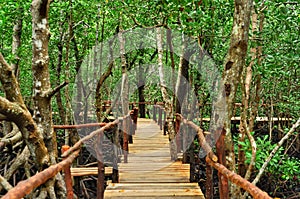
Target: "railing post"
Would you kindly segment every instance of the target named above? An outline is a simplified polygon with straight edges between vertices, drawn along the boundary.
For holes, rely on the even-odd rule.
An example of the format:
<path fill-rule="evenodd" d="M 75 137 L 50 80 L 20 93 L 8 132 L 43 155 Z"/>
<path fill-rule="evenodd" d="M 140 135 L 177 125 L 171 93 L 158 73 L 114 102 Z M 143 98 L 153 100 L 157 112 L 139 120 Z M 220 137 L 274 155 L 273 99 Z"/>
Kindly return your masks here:
<path fill-rule="evenodd" d="M 192 134 L 194 133 L 190 132 L 195 130 L 191 128 L 193 127 L 188 126 L 187 131 L 187 132 L 189 136 L 190 146 L 188 150 L 189 161 L 190 167 L 190 182 L 196 182 L 195 175 L 195 165 L 194 148 L 195 148 L 194 143 L 194 137 L 190 135 L 194 135 Z"/>
<path fill-rule="evenodd" d="M 128 161 L 128 136 L 127 138 L 128 126 L 127 117 L 124 117 L 123 120 L 122 131 L 123 129 L 123 147 L 124 159 L 124 163 L 127 163 Z"/>
<path fill-rule="evenodd" d="M 186 124 L 182 124 L 182 132 L 183 136 L 182 134 L 183 140 L 183 159 L 182 161 L 184 164 L 188 163 L 188 155 L 189 143 L 187 130 L 188 126 Z"/>
<path fill-rule="evenodd" d="M 159 110 L 158 123 L 160 127 L 160 130 L 162 130 L 162 107 L 159 106 L 158 108 L 159 108 L 158 112 Z"/>
<path fill-rule="evenodd" d="M 157 112 L 156 107 L 157 109 L 157 105 L 153 105 L 153 119 L 156 123 L 157 121 L 157 115 L 156 117 Z"/>
<path fill-rule="evenodd" d="M 167 118 L 166 113 L 166 112 L 164 108 L 163 109 L 163 122 L 162 126 L 164 126 L 166 122 L 166 116 Z"/>
<path fill-rule="evenodd" d="M 128 131 L 127 129 L 128 135 L 127 134 L 128 137 L 128 141 L 131 145 L 133 142 L 133 137 L 132 139 L 133 131 L 133 120 L 131 118 L 131 113 L 130 115 L 127 119 L 128 125 L 127 123 L 128 127 Z"/>
<path fill-rule="evenodd" d="M 179 116 L 176 116 L 175 123 L 175 129 L 176 137 L 177 153 L 178 153 L 180 152 L 182 147 L 181 146 L 181 137 L 180 126 L 181 120 Z"/>
<path fill-rule="evenodd" d="M 137 128 L 137 121 L 138 117 L 139 109 L 135 107 L 133 110 L 133 116 L 132 121 L 133 119 L 134 128 L 133 135 L 135 135 L 135 132 Z"/>
<path fill-rule="evenodd" d="M 66 187 L 67 193 L 67 197 L 65 198 L 69 199 L 73 199 L 73 191 L 72 180 L 70 168 L 70 165 L 64 169 L 64 176 Z M 61 150 L 62 152 L 62 154 L 70 148 L 71 147 L 67 145 L 63 145 Z"/>
<path fill-rule="evenodd" d="M 96 155 L 97 153 L 98 171 L 97 188 L 97 199 L 104 199 L 104 193 L 105 189 L 104 185 L 105 181 L 105 175 L 104 160 L 102 148 L 103 144 L 103 135 L 102 133 L 98 135 L 97 142 Z"/>
<path fill-rule="evenodd" d="M 114 149 L 113 156 L 113 164 L 112 181 L 113 183 L 117 183 L 119 182 L 119 178 L 118 163 L 118 154 L 119 138 L 119 130 L 116 126 L 113 130 L 113 151 Z"/>

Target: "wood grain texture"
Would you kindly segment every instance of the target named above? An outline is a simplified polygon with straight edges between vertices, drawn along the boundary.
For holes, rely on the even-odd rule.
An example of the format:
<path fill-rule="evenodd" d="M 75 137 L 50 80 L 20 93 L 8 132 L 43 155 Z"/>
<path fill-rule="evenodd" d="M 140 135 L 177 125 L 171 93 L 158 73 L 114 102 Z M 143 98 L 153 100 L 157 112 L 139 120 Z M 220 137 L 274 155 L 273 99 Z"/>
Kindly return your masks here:
<path fill-rule="evenodd" d="M 147 199 L 165 198 L 164 199 L 178 198 L 191 199 L 195 198 L 204 199 L 203 194 L 197 183 L 189 183 L 189 164 L 184 164 L 180 161 L 171 161 L 170 150 L 168 136 L 164 136 L 158 125 L 151 120 L 143 119 L 138 118 L 137 132 L 133 137 L 133 144 L 129 145 L 128 163 L 119 163 L 120 183 L 109 183 L 104 194 L 104 199 L 113 199 L 117 198 L 132 199 L 140 198 Z"/>

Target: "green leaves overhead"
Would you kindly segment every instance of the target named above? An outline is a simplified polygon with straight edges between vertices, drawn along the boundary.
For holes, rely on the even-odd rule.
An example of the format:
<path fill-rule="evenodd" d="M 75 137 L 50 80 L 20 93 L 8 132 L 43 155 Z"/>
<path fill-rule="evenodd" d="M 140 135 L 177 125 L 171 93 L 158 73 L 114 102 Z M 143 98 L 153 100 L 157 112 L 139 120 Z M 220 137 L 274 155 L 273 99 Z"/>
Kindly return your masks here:
<path fill-rule="evenodd" d="M 128 30 L 140 27 L 147 27 L 163 26 L 182 32 L 195 40 L 199 40 L 200 44 L 208 53 L 221 70 L 223 66 L 223 61 L 228 48 L 233 19 L 234 0 L 182 0 L 159 0 L 152 1 L 136 0 L 124 0 L 86 1 L 82 0 L 74 1 L 60 0 L 62 1 L 52 1 L 50 7 L 49 22 L 51 35 L 49 44 L 50 62 L 53 83 L 57 77 L 53 72 L 57 68 L 58 46 L 61 41 L 66 45 L 69 35 L 69 22 L 72 21 L 72 27 L 78 50 L 79 55 L 82 59 L 95 44 L 97 30 L 100 36 L 104 24 L 103 36 L 102 40 L 106 41 L 118 32 L 118 28 L 121 23 L 123 29 Z M 267 1 L 255 0 L 254 10 L 258 15 L 258 21 L 264 15 L 263 30 L 250 33 L 250 47 L 262 47 L 261 63 L 255 62 L 253 70 L 254 75 L 262 74 L 264 91 L 261 98 L 268 99 L 273 98 L 280 106 L 279 111 L 284 112 L 289 112 L 293 115 L 297 114 L 297 106 L 292 106 L 300 98 L 299 89 L 299 81 L 300 43 L 299 32 L 300 22 L 299 3 L 276 0 L 277 1 Z M 22 91 L 27 95 L 31 95 L 31 76 L 30 72 L 31 64 L 31 26 L 30 1 L 9 1 L 0 0 L 0 45 L 1 51 L 9 62 L 13 61 L 11 49 L 13 26 L 16 19 L 23 18 L 22 44 L 20 49 L 21 83 L 24 87 Z M 71 42 L 69 52 L 69 65 L 75 76 L 75 67 L 76 63 L 74 46 Z M 139 57 L 146 63 L 150 60 L 149 54 Z M 202 87 L 199 93 L 205 93 Z M 248 63 L 252 60 L 249 54 Z M 63 58 L 66 52 L 64 48 L 63 53 Z M 63 67 L 68 63 L 63 62 Z"/>

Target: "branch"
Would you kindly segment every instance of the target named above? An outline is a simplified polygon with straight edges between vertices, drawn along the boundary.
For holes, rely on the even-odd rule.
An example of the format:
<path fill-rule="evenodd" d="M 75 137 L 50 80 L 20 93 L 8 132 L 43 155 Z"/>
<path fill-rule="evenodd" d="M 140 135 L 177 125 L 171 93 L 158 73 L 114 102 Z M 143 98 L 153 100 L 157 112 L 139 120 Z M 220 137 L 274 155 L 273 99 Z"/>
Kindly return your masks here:
<path fill-rule="evenodd" d="M 168 28 L 167 24 L 164 23 L 155 25 L 153 26 L 145 26 L 140 23 L 132 16 L 131 17 L 134 22 L 135 26 L 140 27 L 146 29 L 152 29 L 160 27 L 164 27 Z M 165 21 L 164 19 L 163 21 Z"/>
<path fill-rule="evenodd" d="M 0 121 L 5 120 L 8 118 L 4 115 L 0 113 Z"/>
<path fill-rule="evenodd" d="M 69 84 L 68 83 L 70 82 L 66 81 L 62 83 L 53 89 L 51 89 L 43 94 L 42 96 L 46 97 L 50 99 L 51 98 L 61 89 L 65 86 Z"/>
<path fill-rule="evenodd" d="M 6 98 L 11 101 L 20 103 L 20 104 L 24 105 L 24 102 L 22 98 L 20 88 L 16 78 L 12 70 L 12 67 L 8 64 L 3 56 L 0 51 L 0 80 L 2 84 L 3 89 L 6 95 Z"/>
<path fill-rule="evenodd" d="M 43 184 L 49 179 L 53 177 L 62 170 L 71 164 L 78 155 L 79 154 L 79 150 L 76 151 L 71 154 L 73 155 L 68 156 L 66 159 L 55 165 L 53 165 L 39 173 L 26 180 L 20 182 L 13 188 L 6 193 L 2 198 L 3 199 L 13 199 L 22 198 L 29 193 L 34 189 L 39 186 Z"/>
<path fill-rule="evenodd" d="M 1 65 L 5 67 L 5 70 L 12 70 L 12 68 L 6 61 L 1 52 L 0 53 L 0 61 Z M 2 67 L 0 67 L 1 71 L 2 69 Z"/>
<path fill-rule="evenodd" d="M 2 148 L 4 147 L 8 144 L 14 145 L 16 143 L 22 139 L 22 135 L 20 131 L 19 131 L 13 136 L 8 138 L 4 138 L 0 140 L 0 150 L 4 149 Z"/>
<path fill-rule="evenodd" d="M 5 178 L 9 180 L 13 175 L 18 170 L 23 167 L 25 168 L 24 163 L 25 165 L 27 160 L 28 161 L 30 157 L 30 152 L 27 146 L 25 146 L 22 152 L 17 156 L 12 164 L 10 164 L 10 166 L 8 170 L 6 172 L 4 176 Z"/>
<path fill-rule="evenodd" d="M 276 153 L 278 150 L 283 144 L 292 134 L 300 124 L 300 117 L 295 124 L 292 127 L 289 131 L 277 144 L 277 145 L 272 151 L 269 156 L 265 161 L 263 165 L 260 169 L 259 172 L 254 180 L 253 180 L 252 184 L 255 185 L 259 181 L 261 176 L 265 170 L 270 161 Z"/>
<path fill-rule="evenodd" d="M 20 118 L 18 117 L 25 112 L 24 111 L 19 105 L 19 104 L 12 102 L 5 98 L 1 96 L 0 97 L 0 115 L 5 116 L 7 120 L 12 121 L 14 121 Z"/>
<path fill-rule="evenodd" d="M 0 176 L 0 184 L 3 188 L 7 190 L 7 191 L 13 188 L 12 184 L 11 186 L 10 184 L 1 174 Z"/>

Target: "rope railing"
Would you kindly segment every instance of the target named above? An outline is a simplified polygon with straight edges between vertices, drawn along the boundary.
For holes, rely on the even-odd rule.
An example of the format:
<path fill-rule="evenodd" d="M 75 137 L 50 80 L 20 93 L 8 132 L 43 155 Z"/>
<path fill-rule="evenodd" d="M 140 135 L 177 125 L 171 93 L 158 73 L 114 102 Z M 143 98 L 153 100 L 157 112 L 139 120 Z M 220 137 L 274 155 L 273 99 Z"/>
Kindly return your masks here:
<path fill-rule="evenodd" d="M 97 136 L 97 145 L 99 146 L 102 140 L 103 140 L 104 132 L 114 128 L 116 129 L 115 132 L 120 131 L 116 127 L 120 124 L 123 132 L 123 147 L 124 163 L 127 163 L 128 143 L 128 135 L 132 135 L 136 129 L 138 110 L 135 108 L 122 118 L 117 119 L 112 122 L 106 123 L 95 123 L 76 125 L 54 125 L 54 129 L 70 129 L 92 127 L 98 126 L 101 128 L 92 132 L 75 143 L 72 147 L 65 145 L 62 148 L 62 156 L 63 160 L 56 164 L 49 167 L 26 180 L 21 181 L 14 187 L 7 192 L 2 198 L 5 199 L 18 199 L 22 198 L 30 193 L 35 189 L 40 186 L 60 172 L 64 169 L 65 177 L 64 175 L 67 191 L 67 199 L 73 199 L 72 177 L 71 176 L 70 167 L 72 163 L 79 154 L 81 148 L 85 142 L 96 136 Z M 97 195 L 97 199 L 104 199 L 104 170 L 103 155 L 102 151 L 97 151 L 98 167 Z M 117 167 L 117 156 L 114 159 L 112 182 L 118 182 L 118 172 Z M 123 121 L 123 124 L 119 123 Z"/>
<path fill-rule="evenodd" d="M 206 162 L 210 165 L 217 170 L 229 180 L 233 183 L 237 185 L 245 190 L 249 193 L 256 199 L 271 199 L 271 198 L 268 194 L 257 187 L 239 175 L 233 172 L 228 169 L 223 165 L 219 163 L 218 162 L 218 157 L 215 155 L 207 141 L 206 142 L 205 134 L 209 134 L 209 132 L 206 132 L 197 125 L 191 121 L 189 121 L 179 114 L 176 114 L 176 120 L 188 126 L 193 129 L 197 132 L 197 136 L 199 141 L 199 145 L 204 149 L 207 155 L 206 158 Z M 157 110 L 164 109 L 158 105 L 154 105 L 153 107 L 153 111 L 154 113 L 158 113 L 158 118 L 162 118 L 162 112 Z M 158 122 L 160 120 L 156 120 L 157 116 L 155 115 L 154 121 Z"/>

